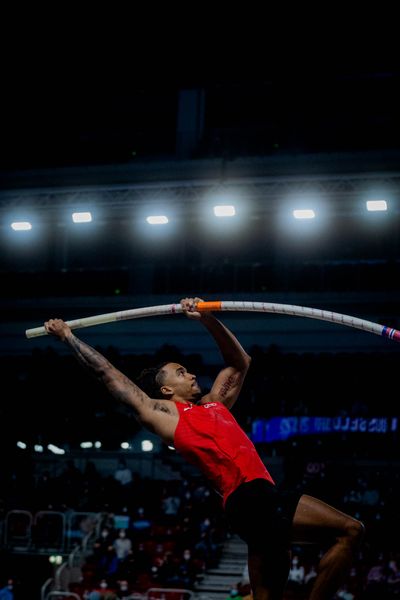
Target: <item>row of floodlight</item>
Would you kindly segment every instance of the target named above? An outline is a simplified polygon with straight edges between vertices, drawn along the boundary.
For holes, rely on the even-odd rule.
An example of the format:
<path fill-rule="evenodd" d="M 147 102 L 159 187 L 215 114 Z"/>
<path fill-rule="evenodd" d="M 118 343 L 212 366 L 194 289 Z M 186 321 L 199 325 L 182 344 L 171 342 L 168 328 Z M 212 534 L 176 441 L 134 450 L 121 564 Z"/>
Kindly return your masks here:
<path fill-rule="evenodd" d="M 99 449 L 102 447 L 102 443 L 99 441 L 92 442 L 90 441 L 80 442 L 81 449 Z M 154 450 L 154 445 L 152 441 L 144 438 L 141 442 L 141 450 L 144 452 L 150 452 Z M 56 444 L 48 444 L 46 449 L 55 454 L 61 455 L 65 454 L 65 449 L 55 445 Z M 34 444 L 33 450 L 38 453 L 44 453 L 45 447 L 41 444 Z M 27 450 L 28 446 L 25 442 L 21 441 L 17 441 L 16 445 L 19 449 L 23 450 Z M 132 450 L 132 445 L 128 442 L 121 442 L 120 447 L 124 450 Z"/>
<path fill-rule="evenodd" d="M 213 207 L 214 215 L 219 218 L 230 218 L 236 216 L 236 210 L 234 205 L 218 205 Z M 314 219 L 316 216 L 315 210 L 310 208 L 301 208 L 292 210 L 292 214 L 295 219 L 302 220 Z M 370 200 L 366 202 L 366 209 L 370 212 L 379 212 L 387 210 L 387 204 L 386 200 Z M 75 212 L 71 214 L 72 222 L 78 224 L 91 222 L 93 220 L 91 211 L 86 211 L 82 212 Z M 166 225 L 169 221 L 168 216 L 164 215 L 150 215 L 146 217 L 146 222 L 150 225 Z M 13 230 L 18 231 L 25 231 L 33 229 L 31 221 L 13 221 L 10 225 Z"/>

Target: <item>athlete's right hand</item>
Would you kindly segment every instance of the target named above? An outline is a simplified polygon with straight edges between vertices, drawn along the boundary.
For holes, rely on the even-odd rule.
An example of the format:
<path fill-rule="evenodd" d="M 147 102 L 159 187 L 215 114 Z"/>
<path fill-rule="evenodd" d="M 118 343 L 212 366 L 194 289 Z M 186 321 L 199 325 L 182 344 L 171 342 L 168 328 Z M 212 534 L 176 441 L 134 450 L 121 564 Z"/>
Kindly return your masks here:
<path fill-rule="evenodd" d="M 61 319 L 50 319 L 43 324 L 47 332 L 52 335 L 59 338 L 62 341 L 64 341 L 71 331 L 70 327 Z"/>

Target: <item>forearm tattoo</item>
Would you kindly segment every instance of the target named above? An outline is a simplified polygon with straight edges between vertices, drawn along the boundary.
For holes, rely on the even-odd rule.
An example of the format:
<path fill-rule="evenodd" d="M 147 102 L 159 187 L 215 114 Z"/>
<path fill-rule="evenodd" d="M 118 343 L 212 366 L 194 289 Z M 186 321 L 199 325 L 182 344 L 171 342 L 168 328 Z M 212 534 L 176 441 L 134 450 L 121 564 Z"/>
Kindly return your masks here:
<path fill-rule="evenodd" d="M 114 377 L 113 383 L 108 386 L 112 395 L 116 400 L 127 403 L 133 410 L 137 417 L 140 412 L 141 407 L 145 405 L 149 400 L 148 396 L 128 378 L 123 374 L 117 371 Z M 117 383 L 120 383 L 124 386 L 121 388 Z M 131 394 L 127 394 L 127 391 L 131 391 Z"/>
<path fill-rule="evenodd" d="M 116 400 L 126 403 L 132 408 L 136 416 L 140 418 L 143 408 L 152 406 L 153 410 L 169 414 L 172 414 L 171 410 L 161 401 L 151 401 L 148 396 L 133 382 L 126 376 L 112 365 L 105 357 L 93 348 L 80 340 L 74 336 L 70 336 L 67 341 L 73 351 L 78 361 L 98 379 L 104 383 L 109 391 Z"/>
<path fill-rule="evenodd" d="M 103 381 L 115 399 L 130 404 L 136 412 L 140 409 L 140 406 L 145 404 L 145 402 L 149 400 L 147 395 L 127 377 L 117 369 L 102 355 L 92 347 L 73 336 L 68 339 L 69 344 L 73 350 L 78 361 L 98 379 Z M 110 377 L 104 377 L 107 373 L 113 375 Z"/>
<path fill-rule="evenodd" d="M 77 359 L 83 366 L 92 371 L 98 376 L 102 373 L 104 368 L 110 366 L 110 364 L 108 360 L 93 348 L 80 340 L 73 335 L 66 340 L 75 353 Z"/>

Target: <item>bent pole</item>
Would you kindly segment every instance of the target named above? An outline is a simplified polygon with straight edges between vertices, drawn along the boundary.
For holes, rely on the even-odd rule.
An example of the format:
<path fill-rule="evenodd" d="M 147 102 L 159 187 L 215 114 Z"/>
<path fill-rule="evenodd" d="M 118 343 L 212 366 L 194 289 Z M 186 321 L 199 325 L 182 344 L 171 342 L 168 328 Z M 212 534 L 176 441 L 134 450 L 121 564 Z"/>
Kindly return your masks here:
<path fill-rule="evenodd" d="M 195 306 L 199 312 L 216 311 L 251 312 L 261 312 L 318 319 L 358 329 L 400 342 L 400 331 L 380 324 L 344 314 L 313 308 L 295 305 L 245 301 L 212 301 L 210 302 L 200 302 Z M 76 329 L 120 321 L 153 316 L 178 314 L 184 312 L 180 304 L 170 304 L 132 309 L 86 317 L 66 322 L 71 329 Z M 28 339 L 48 335 L 43 326 L 25 330 L 25 334 Z"/>

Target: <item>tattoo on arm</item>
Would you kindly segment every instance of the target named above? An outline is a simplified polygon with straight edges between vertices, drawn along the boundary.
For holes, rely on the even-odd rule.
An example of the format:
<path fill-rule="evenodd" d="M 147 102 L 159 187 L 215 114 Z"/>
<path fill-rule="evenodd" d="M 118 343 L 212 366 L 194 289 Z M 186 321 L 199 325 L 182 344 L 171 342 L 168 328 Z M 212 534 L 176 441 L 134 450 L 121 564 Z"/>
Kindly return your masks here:
<path fill-rule="evenodd" d="M 140 408 L 144 406 L 149 400 L 148 396 L 126 376 L 112 365 L 105 357 L 93 348 L 80 340 L 74 336 L 68 337 L 68 343 L 71 347 L 78 361 L 98 379 L 103 381 L 115 399 L 127 403 L 132 407 L 136 414 L 140 413 Z M 112 377 L 105 376 L 111 373 Z M 126 393 L 130 390 L 132 394 Z"/>
<path fill-rule="evenodd" d="M 138 417 L 140 413 L 140 408 L 146 404 L 149 400 L 148 396 L 129 379 L 124 375 L 117 371 L 117 374 L 114 379 L 113 383 L 110 383 L 109 390 L 114 398 L 118 401 L 129 404 L 129 405 L 133 410 L 136 416 Z M 131 388 L 133 393 L 132 395 L 127 396 L 127 389 Z M 122 388 L 117 386 L 118 382 L 120 382 L 125 386 Z M 131 402 L 132 396 L 135 400 L 135 403 Z"/>
<path fill-rule="evenodd" d="M 67 339 L 68 343 L 74 352 L 77 359 L 83 366 L 94 372 L 97 376 L 101 375 L 103 369 L 111 365 L 108 360 L 93 348 L 73 335 Z"/>
<path fill-rule="evenodd" d="M 223 382 L 219 391 L 219 395 L 220 397 L 225 398 L 227 394 L 230 390 L 236 383 L 237 381 L 237 377 L 231 375 Z"/>

